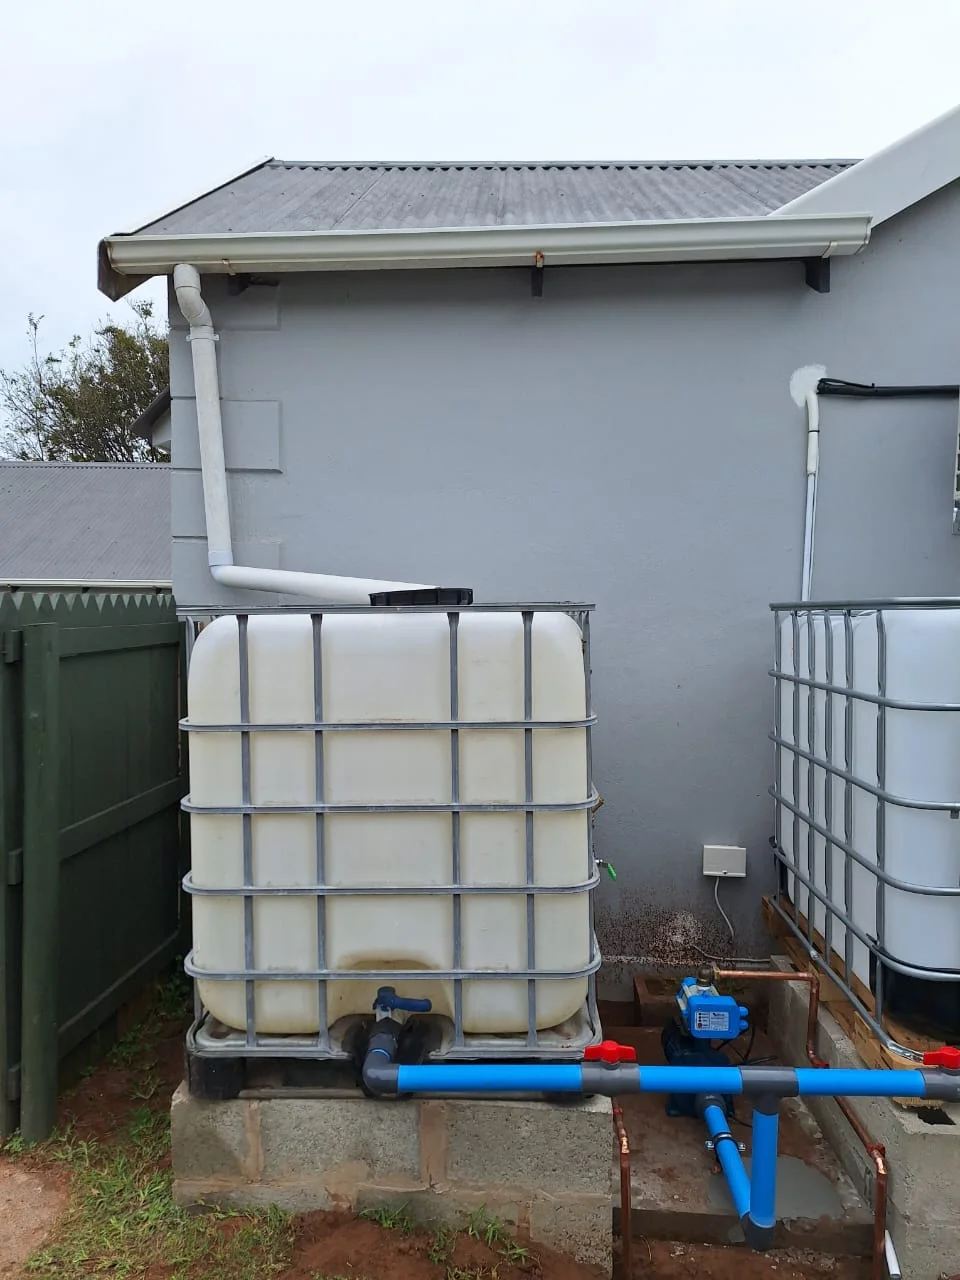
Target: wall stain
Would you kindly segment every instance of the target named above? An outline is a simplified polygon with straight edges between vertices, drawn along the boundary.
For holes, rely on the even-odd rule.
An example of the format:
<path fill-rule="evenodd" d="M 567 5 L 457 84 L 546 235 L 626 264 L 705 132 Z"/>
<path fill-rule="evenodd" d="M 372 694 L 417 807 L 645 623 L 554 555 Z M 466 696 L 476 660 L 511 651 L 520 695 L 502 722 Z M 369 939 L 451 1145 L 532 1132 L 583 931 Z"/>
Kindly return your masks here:
<path fill-rule="evenodd" d="M 642 894 L 625 891 L 616 904 L 597 905 L 596 928 L 603 965 L 601 980 L 603 990 L 621 989 L 631 985 L 633 973 L 645 970 L 671 970 L 691 972 L 706 961 L 707 955 L 725 957 L 731 953 L 730 939 L 721 921 L 699 915 L 690 910 L 663 908 L 645 898 Z"/>

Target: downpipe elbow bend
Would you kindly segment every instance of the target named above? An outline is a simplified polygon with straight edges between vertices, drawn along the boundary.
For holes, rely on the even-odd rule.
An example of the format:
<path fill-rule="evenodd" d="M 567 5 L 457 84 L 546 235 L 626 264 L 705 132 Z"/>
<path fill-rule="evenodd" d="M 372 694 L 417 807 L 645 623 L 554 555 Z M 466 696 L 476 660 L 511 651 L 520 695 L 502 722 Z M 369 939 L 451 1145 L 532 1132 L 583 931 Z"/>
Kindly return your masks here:
<path fill-rule="evenodd" d="M 201 277 L 196 268 L 189 264 L 182 263 L 175 266 L 173 274 L 174 290 L 181 312 L 192 329 L 209 329 L 209 333 L 201 336 L 214 337 L 211 313 L 201 293 Z"/>

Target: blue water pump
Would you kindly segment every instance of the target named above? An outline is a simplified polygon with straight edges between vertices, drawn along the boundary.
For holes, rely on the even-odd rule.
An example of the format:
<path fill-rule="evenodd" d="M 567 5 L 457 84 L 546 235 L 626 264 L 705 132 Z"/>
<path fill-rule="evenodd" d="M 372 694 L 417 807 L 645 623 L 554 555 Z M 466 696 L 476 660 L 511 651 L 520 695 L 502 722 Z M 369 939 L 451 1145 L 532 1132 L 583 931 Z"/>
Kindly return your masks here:
<path fill-rule="evenodd" d="M 732 1041 L 748 1029 L 749 1010 L 730 996 L 721 995 L 713 984 L 711 974 L 705 971 L 695 977 L 684 978 L 676 997 L 677 1018 L 664 1028 L 661 1037 L 661 1045 L 667 1063 L 672 1066 L 705 1067 L 730 1067 L 730 1060 L 711 1042 Z M 673 1093 L 667 1096 L 666 1111 L 669 1116 L 697 1116 L 696 1101 L 694 1095 Z M 733 1098 L 726 1095 L 723 1100 L 726 1115 L 733 1115 Z"/>
<path fill-rule="evenodd" d="M 683 980 L 676 998 L 681 1022 L 686 1033 L 694 1039 L 709 1041 L 724 1041 L 733 1040 L 748 1029 L 749 1010 L 737 1002 L 734 997 L 720 994 L 706 975 L 701 974 L 698 978 L 688 977 Z"/>

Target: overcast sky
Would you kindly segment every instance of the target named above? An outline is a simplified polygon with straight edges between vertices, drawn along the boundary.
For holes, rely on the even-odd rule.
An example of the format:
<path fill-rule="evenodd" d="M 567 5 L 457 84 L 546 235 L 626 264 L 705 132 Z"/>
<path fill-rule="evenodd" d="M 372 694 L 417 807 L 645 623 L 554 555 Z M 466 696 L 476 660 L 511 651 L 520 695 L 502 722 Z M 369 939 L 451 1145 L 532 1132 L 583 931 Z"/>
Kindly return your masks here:
<path fill-rule="evenodd" d="M 0 48 L 0 264 L 0 367 L 12 368 L 26 356 L 26 313 L 42 313 L 44 337 L 55 346 L 101 317 L 129 315 L 125 303 L 111 304 L 96 291 L 95 248 L 101 235 L 135 226 L 266 155 L 309 160 L 809 158 L 862 156 L 911 130 L 960 101 L 960 4 L 955 0 L 440 0 L 151 0 L 32 0 L 5 7 Z M 134 296 L 163 296 L 155 284 Z"/>

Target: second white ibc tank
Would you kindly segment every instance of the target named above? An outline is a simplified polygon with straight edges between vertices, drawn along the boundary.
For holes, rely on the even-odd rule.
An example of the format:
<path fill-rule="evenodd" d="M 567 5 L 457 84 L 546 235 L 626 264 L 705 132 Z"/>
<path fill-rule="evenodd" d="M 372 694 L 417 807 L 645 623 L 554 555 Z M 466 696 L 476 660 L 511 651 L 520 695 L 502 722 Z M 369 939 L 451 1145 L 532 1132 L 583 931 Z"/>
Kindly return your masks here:
<path fill-rule="evenodd" d="M 960 804 L 960 711 L 885 709 L 869 699 L 851 698 L 849 719 L 846 696 L 783 680 L 778 682 L 780 736 L 789 744 L 779 749 L 780 845 L 788 860 L 788 895 L 823 937 L 827 931 L 827 909 L 789 868 L 799 870 L 838 911 L 848 910 L 855 925 L 894 961 L 923 969 L 960 970 L 960 897 L 911 892 L 888 884 L 877 890 L 878 851 L 887 875 L 905 885 L 957 889 L 960 884 L 960 823 L 948 810 L 911 807 L 920 804 Z M 960 703 L 960 608 L 894 608 L 879 611 L 852 606 L 846 622 L 843 613 L 802 612 L 782 616 L 779 631 L 779 668 L 788 676 L 846 688 L 870 697 L 925 706 Z M 870 985 L 870 948 L 851 933 L 854 975 Z M 849 859 L 814 828 L 814 823 L 854 848 L 861 860 Z M 834 916 L 831 946 L 843 956 L 847 932 L 842 920 Z M 829 763 L 865 785 L 851 784 L 826 768 L 829 730 Z M 874 789 L 895 798 L 882 803 Z"/>

